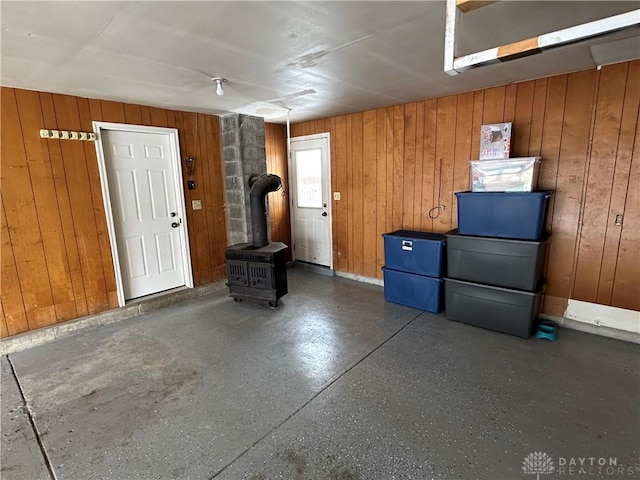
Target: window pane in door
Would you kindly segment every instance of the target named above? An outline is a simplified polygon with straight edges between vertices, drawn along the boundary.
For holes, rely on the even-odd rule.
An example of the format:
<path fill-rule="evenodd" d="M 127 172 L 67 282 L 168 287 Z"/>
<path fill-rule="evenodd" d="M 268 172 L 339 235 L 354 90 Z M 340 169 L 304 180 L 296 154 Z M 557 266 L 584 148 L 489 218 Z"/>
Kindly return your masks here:
<path fill-rule="evenodd" d="M 311 150 L 296 151 L 295 159 L 296 163 L 297 206 L 301 208 L 323 208 L 322 195 L 321 158 L 321 149 L 313 149 Z"/>

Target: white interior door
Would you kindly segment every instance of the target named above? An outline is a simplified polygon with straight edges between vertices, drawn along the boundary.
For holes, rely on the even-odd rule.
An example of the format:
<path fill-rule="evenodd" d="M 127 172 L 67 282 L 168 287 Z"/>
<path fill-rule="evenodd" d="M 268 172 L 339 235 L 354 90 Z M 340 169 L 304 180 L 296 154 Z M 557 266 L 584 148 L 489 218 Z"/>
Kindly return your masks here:
<path fill-rule="evenodd" d="M 186 248 L 184 231 L 185 224 L 182 220 L 184 209 L 177 200 L 183 196 L 178 194 L 175 178 L 179 160 L 175 159 L 171 143 L 171 136 L 167 133 L 149 133 L 113 130 L 103 130 L 101 135 L 108 185 L 124 298 L 131 299 L 185 285 L 184 257 Z"/>
<path fill-rule="evenodd" d="M 309 138 L 295 138 L 291 140 L 290 187 L 295 259 L 324 266 L 331 266 L 332 262 L 330 190 L 330 178 L 328 136 L 322 135 Z"/>

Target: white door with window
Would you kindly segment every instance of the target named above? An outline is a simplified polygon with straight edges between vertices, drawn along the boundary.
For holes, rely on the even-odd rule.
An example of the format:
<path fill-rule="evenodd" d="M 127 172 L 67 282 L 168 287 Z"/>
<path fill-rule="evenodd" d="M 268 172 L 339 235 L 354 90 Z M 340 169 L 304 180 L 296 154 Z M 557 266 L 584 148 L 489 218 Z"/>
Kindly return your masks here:
<path fill-rule="evenodd" d="M 332 268 L 331 214 L 330 188 L 329 143 L 328 134 L 291 138 L 290 179 L 291 211 L 292 218 L 294 251 L 295 259 Z"/>
<path fill-rule="evenodd" d="M 156 133 L 110 129 L 103 129 L 100 134 L 109 196 L 113 231 L 117 250 L 117 260 L 124 300 L 132 299 L 185 285 L 192 286 L 191 275 L 187 260 L 189 255 L 186 241 L 183 200 L 179 159 L 171 133 Z"/>

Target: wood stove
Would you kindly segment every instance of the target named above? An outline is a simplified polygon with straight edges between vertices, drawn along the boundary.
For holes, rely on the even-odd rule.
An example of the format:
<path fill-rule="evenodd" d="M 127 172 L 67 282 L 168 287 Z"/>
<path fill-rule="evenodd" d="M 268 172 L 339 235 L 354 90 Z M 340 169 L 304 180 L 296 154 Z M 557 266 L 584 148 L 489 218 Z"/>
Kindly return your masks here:
<path fill-rule="evenodd" d="M 276 175 L 263 174 L 249 176 L 252 226 L 252 243 L 241 243 L 230 246 L 225 249 L 225 259 L 230 296 L 236 301 L 244 299 L 266 300 L 271 307 L 276 307 L 280 298 L 288 293 L 287 282 L 285 250 L 288 248 L 284 243 L 276 242 L 269 243 L 267 239 L 267 227 L 265 197 L 270 192 L 280 190 L 283 181 Z"/>
<path fill-rule="evenodd" d="M 288 293 L 285 251 L 287 247 L 284 243 L 272 242 L 266 246 L 255 249 L 250 243 L 236 244 L 225 249 L 225 259 L 230 296 L 236 301 L 246 298 L 262 300 L 266 300 L 271 307 L 276 307 L 280 298 Z"/>

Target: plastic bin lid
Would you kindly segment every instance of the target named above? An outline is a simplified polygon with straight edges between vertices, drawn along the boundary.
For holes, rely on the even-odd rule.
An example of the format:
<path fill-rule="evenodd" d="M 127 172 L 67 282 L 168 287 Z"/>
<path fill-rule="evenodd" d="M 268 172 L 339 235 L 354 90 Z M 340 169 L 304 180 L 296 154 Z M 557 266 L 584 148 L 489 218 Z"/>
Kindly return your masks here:
<path fill-rule="evenodd" d="M 446 242 L 446 237 L 443 233 L 427 232 L 416 231 L 406 230 L 398 230 L 394 232 L 386 233 L 382 234 L 383 237 L 393 237 L 410 239 L 414 239 L 435 241 Z"/>
<path fill-rule="evenodd" d="M 525 192 L 476 192 L 467 191 L 463 192 L 455 192 L 455 196 L 467 196 L 465 195 L 474 196 L 502 196 L 506 195 L 511 196 L 527 196 L 531 197 L 534 196 L 545 197 L 549 197 L 554 193 L 551 191 Z"/>

